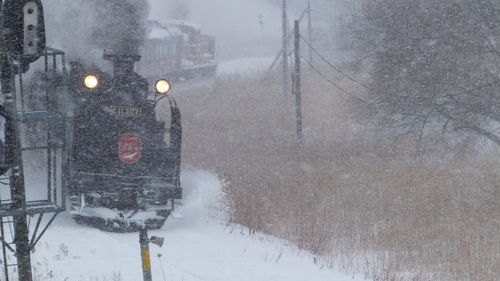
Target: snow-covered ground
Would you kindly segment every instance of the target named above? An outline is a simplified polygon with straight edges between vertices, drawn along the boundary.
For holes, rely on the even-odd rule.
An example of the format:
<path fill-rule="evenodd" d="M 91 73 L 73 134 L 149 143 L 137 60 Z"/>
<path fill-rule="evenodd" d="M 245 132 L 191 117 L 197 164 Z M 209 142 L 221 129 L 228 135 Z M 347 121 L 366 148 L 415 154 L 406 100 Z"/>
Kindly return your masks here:
<path fill-rule="evenodd" d="M 311 254 L 298 250 L 284 241 L 260 234 L 248 235 L 248 230 L 240 226 L 227 224 L 222 214 L 216 208 L 221 186 L 217 176 L 205 171 L 183 171 L 182 183 L 185 188 L 185 198 L 183 207 L 178 211 L 182 213 L 183 219 L 169 219 L 162 229 L 149 232 L 149 236 L 158 236 L 166 238 L 162 248 L 150 243 L 152 274 L 153 280 L 213 281 L 302 280 L 362 281 L 361 277 L 342 274 L 316 265 Z M 32 262 L 34 269 L 34 280 L 59 280 L 63 281 L 104 280 L 143 280 L 138 233 L 110 233 L 76 224 L 66 212 L 59 215 L 39 242 L 32 256 Z"/>
<path fill-rule="evenodd" d="M 218 63 L 217 70 L 217 76 L 233 75 L 234 74 L 243 75 L 257 73 L 263 73 L 269 69 L 273 62 L 275 58 L 271 57 L 252 58 L 248 57 L 249 58 L 240 58 L 226 61 L 222 61 Z M 281 62 L 277 62 L 278 65 Z"/>

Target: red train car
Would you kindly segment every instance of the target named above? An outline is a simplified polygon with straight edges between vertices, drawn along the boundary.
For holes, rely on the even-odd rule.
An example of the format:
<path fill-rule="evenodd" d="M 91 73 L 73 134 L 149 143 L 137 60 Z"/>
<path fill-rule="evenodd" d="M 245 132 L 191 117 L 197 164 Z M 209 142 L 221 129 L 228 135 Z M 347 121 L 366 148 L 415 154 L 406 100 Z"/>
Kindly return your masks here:
<path fill-rule="evenodd" d="M 212 36 L 204 35 L 196 25 L 188 23 L 184 21 L 170 21 L 161 23 L 157 21 L 148 21 L 149 31 L 149 36 L 140 52 L 142 58 L 136 67 L 137 72 L 149 80 L 159 75 L 170 80 L 179 80 L 196 78 L 214 76 L 216 72 L 218 62 L 215 58 L 215 38 Z M 149 81 L 152 85 L 154 81 Z"/>

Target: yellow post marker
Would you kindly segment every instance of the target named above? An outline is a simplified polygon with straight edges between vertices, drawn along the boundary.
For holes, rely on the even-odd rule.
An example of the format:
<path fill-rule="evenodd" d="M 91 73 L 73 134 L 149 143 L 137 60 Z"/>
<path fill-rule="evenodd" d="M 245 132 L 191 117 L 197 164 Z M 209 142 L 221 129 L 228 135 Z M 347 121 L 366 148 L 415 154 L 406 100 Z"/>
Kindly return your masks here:
<path fill-rule="evenodd" d="M 150 255 L 150 251 L 149 249 L 146 249 L 142 250 L 143 270 L 147 271 L 151 271 L 151 264 Z"/>

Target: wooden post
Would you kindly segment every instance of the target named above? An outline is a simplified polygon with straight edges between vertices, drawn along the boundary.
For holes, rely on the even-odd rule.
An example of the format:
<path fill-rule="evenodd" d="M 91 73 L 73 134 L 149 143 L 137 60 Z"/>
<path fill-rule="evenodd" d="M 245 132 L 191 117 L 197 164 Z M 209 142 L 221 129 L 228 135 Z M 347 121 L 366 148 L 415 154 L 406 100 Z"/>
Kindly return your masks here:
<path fill-rule="evenodd" d="M 301 101 L 301 97 L 300 62 L 300 41 L 299 22 L 300 21 L 296 20 L 294 25 L 295 37 L 295 68 L 294 83 L 295 81 L 294 88 L 294 92 L 296 99 L 296 119 L 297 141 L 300 146 L 303 144 L 302 125 Z"/>
<path fill-rule="evenodd" d="M 312 69 L 313 61 L 312 44 L 312 25 L 311 10 L 310 1 L 308 1 L 307 9 L 308 19 L 308 40 L 310 45 L 309 50 L 309 60 L 310 66 Z"/>
<path fill-rule="evenodd" d="M 283 94 L 286 96 L 288 92 L 288 79 L 289 74 L 288 67 L 288 31 L 287 16 L 286 12 L 287 8 L 286 4 L 286 0 L 282 0 L 282 37 L 283 35 L 282 42 L 282 56 L 283 78 Z"/>

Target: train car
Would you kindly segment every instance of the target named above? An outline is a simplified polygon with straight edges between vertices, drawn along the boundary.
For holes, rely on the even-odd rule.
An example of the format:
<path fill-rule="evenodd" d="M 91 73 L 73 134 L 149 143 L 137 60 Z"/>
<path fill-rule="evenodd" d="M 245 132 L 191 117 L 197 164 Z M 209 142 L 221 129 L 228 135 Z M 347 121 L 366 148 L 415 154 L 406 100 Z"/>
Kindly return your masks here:
<path fill-rule="evenodd" d="M 84 223 L 105 230 L 120 232 L 136 231 L 141 228 L 154 229 L 160 228 L 183 196 L 180 184 L 181 143 L 182 135 L 180 112 L 174 100 L 165 94 L 152 99 L 146 79 L 134 72 L 134 64 L 141 58 L 137 55 L 117 54 L 105 54 L 104 58 L 113 63 L 114 69 L 113 74 L 106 73 L 94 67 L 87 66 L 77 61 L 72 61 L 69 76 L 69 89 L 75 101 L 73 122 L 72 143 L 70 162 L 70 181 L 71 215 L 79 223 Z M 160 120 L 155 113 L 155 106 L 162 98 L 170 103 L 170 112 L 166 114 L 170 120 Z M 169 85 L 165 80 L 159 80 L 158 87 L 164 87 L 162 93 L 168 91 Z"/>
<path fill-rule="evenodd" d="M 149 32 L 149 36 L 141 50 L 142 59 L 137 65 L 137 72 L 146 77 L 152 82 L 158 74 L 176 80 L 189 79 L 214 76 L 216 72 L 218 62 L 215 57 L 215 38 L 212 36 L 204 35 L 196 25 L 183 21 L 177 21 L 164 22 L 152 21 L 148 21 Z"/>

